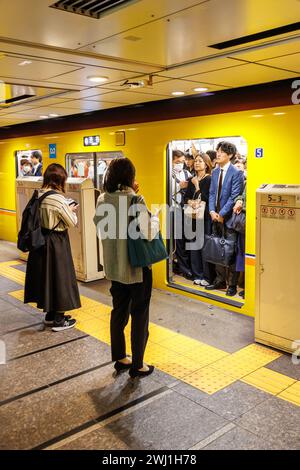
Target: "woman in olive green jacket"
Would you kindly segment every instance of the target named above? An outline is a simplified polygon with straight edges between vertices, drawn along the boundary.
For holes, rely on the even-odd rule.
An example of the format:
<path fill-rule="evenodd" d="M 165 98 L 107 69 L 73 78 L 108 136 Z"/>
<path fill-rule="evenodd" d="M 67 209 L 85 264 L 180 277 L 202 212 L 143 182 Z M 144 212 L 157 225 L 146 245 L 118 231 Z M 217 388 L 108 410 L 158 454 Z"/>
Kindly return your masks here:
<path fill-rule="evenodd" d="M 113 300 L 113 309 L 111 313 L 111 338 L 112 360 L 116 361 L 114 366 L 117 372 L 128 369 L 131 377 L 140 377 L 148 375 L 153 372 L 154 367 L 145 365 L 143 361 L 144 354 L 149 334 L 148 330 L 149 320 L 149 309 L 152 287 L 152 272 L 151 267 L 139 268 L 132 267 L 129 263 L 127 241 L 127 234 L 129 222 L 128 211 L 133 197 L 136 196 L 135 169 L 131 161 L 126 158 L 117 158 L 111 163 L 107 172 L 104 184 L 104 193 L 99 196 L 94 221 L 97 227 L 98 235 L 101 239 L 103 248 L 104 268 L 107 279 L 112 281 L 110 292 Z M 139 219 L 139 226 L 142 233 L 147 239 L 152 240 L 159 230 L 159 221 L 157 217 L 150 214 L 146 207 L 143 197 L 139 195 L 136 202 L 142 210 Z M 131 314 L 131 338 L 132 360 L 126 356 L 126 348 L 124 331 L 129 319 Z"/>

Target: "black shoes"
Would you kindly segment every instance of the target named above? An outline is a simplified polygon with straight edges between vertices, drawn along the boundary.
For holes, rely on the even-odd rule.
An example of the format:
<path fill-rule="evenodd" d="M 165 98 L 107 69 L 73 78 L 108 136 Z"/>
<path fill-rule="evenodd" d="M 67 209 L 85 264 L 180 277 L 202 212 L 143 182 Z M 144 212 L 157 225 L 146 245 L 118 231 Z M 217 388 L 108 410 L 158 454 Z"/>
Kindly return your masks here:
<path fill-rule="evenodd" d="M 226 292 L 227 297 L 228 296 L 232 296 L 236 295 L 237 291 L 237 290 L 236 286 L 229 286 Z"/>
<path fill-rule="evenodd" d="M 53 327 L 54 325 L 54 319 L 48 319 L 52 317 L 46 316 L 48 315 L 47 313 L 44 320 L 44 325 L 49 327 Z M 71 315 L 66 315 L 63 317 L 67 320 L 71 319 Z"/>
<path fill-rule="evenodd" d="M 137 369 L 132 369 L 132 367 L 129 371 L 129 374 L 131 378 L 139 377 L 140 378 L 150 375 L 154 370 L 154 366 L 149 365 L 149 370 L 147 371 L 141 371 Z"/>
<path fill-rule="evenodd" d="M 75 327 L 76 323 L 76 320 L 71 318 L 67 319 L 65 316 L 62 321 L 58 323 L 54 322 L 54 326 L 52 327 L 52 331 L 57 332 L 63 331 L 71 328 Z"/>
<path fill-rule="evenodd" d="M 226 283 L 216 282 L 217 283 L 210 284 L 204 288 L 207 290 L 224 289 L 226 289 Z"/>
<path fill-rule="evenodd" d="M 116 361 L 114 365 L 115 371 L 116 369 L 117 373 L 119 373 L 126 370 L 130 369 L 130 368 L 132 365 L 132 363 L 125 364 L 118 361 Z"/>

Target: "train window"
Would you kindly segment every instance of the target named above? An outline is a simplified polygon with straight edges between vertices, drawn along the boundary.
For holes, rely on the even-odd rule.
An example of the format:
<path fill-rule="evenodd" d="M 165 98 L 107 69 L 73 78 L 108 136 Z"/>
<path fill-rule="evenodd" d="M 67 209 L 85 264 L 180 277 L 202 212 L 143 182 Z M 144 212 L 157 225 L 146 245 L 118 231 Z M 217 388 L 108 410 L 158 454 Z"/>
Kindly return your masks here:
<path fill-rule="evenodd" d="M 21 177 L 34 176 L 37 170 L 37 165 L 39 170 L 37 176 L 41 176 L 42 172 L 42 152 L 37 149 L 33 150 L 19 150 L 15 152 L 16 173 L 16 177 Z M 39 157 L 40 156 L 39 160 L 36 158 L 32 159 L 34 152 L 38 152 Z"/>
<path fill-rule="evenodd" d="M 215 138 L 176 140 L 169 142 L 167 149 L 167 198 L 170 209 L 169 233 L 167 235 L 169 256 L 167 274 L 167 279 L 170 286 L 231 305 L 240 307 L 244 304 L 245 290 L 245 227 L 246 205 L 245 196 L 247 161 L 247 142 L 241 137 L 227 136 Z M 222 265 L 218 246 L 223 242 L 222 237 L 228 240 L 228 244 L 235 248 L 226 267 Z"/>
<path fill-rule="evenodd" d="M 122 157 L 124 156 L 122 152 L 109 151 L 105 152 L 92 152 L 70 153 L 66 155 L 66 167 L 69 177 L 78 177 L 89 178 L 93 180 L 95 188 L 102 191 L 105 174 L 109 166 L 111 161 L 115 158 Z"/>

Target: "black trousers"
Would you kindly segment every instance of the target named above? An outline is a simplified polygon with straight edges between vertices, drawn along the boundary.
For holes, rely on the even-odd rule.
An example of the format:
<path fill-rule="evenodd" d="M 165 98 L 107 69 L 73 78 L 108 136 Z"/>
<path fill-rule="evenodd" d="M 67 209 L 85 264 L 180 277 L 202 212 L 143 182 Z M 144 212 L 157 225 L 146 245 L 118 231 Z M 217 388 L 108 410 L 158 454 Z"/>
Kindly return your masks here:
<path fill-rule="evenodd" d="M 111 320 L 110 324 L 111 336 L 111 342 L 112 360 L 116 361 L 126 356 L 126 348 L 124 331 L 129 319 L 129 315 L 131 315 L 131 338 L 132 360 L 132 368 L 139 369 L 143 367 L 143 358 L 149 334 L 148 328 L 149 324 L 149 311 L 152 289 L 152 270 L 147 267 L 143 269 L 143 283 L 125 284 L 113 281 L 110 291 L 113 299 L 113 309 L 111 313 Z"/>
<path fill-rule="evenodd" d="M 191 273 L 190 261 L 188 252 L 186 250 L 186 243 L 187 241 L 184 235 L 184 218 L 183 209 L 176 207 L 174 212 L 175 218 L 174 236 L 174 240 L 176 244 L 176 249 L 175 254 L 177 261 L 177 265 L 178 269 L 182 274 L 187 275 Z"/>

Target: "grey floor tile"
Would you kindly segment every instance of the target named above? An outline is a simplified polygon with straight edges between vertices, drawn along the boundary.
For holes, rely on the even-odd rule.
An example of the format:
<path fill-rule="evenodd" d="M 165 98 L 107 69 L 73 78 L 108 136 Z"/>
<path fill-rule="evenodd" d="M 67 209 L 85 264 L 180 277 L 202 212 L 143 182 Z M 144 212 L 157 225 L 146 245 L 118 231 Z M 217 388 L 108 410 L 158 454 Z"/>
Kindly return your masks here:
<path fill-rule="evenodd" d="M 280 357 L 274 361 L 268 364 L 266 367 L 272 370 L 288 376 L 297 380 L 300 380 L 300 361 L 298 360 L 299 364 L 293 364 L 292 359 L 292 355 L 288 354 L 284 354 L 284 355 Z"/>
<path fill-rule="evenodd" d="M 276 449 L 276 446 L 255 435 L 250 432 L 243 429 L 237 426 L 235 429 L 229 431 L 202 449 L 205 450 L 268 450 L 272 450 Z"/>
<path fill-rule="evenodd" d="M 1 276 L 0 277 L 0 295 L 6 293 L 22 289 L 22 285 L 19 284 L 5 277 Z"/>
<path fill-rule="evenodd" d="M 1 314 L 1 313 L 7 311 L 5 310 L 10 310 L 14 308 L 14 306 L 6 300 L 3 294 L 0 297 L 0 316 Z"/>
<path fill-rule="evenodd" d="M 16 329 L 25 327 L 30 325 L 34 325 L 42 321 L 41 317 L 36 315 L 36 316 L 32 315 L 27 312 L 16 307 L 10 304 L 12 309 L 0 311 L 0 335 Z"/>
<path fill-rule="evenodd" d="M 0 338 L 6 343 L 7 358 L 8 360 L 25 354 L 34 353 L 35 351 L 63 343 L 72 339 L 79 338 L 86 334 L 81 331 L 74 328 L 63 332 L 63 334 L 56 334 L 50 330 L 52 328 L 45 328 L 41 327 L 37 332 L 36 328 L 31 328 L 4 335 Z"/>
<path fill-rule="evenodd" d="M 25 393 L 34 389 L 68 377 L 77 373 L 110 361 L 111 357 L 110 348 L 96 339 L 91 337 L 87 337 L 72 343 L 70 343 L 26 357 L 9 362 L 0 369 L 0 401 Z M 63 335 L 63 333 L 55 333 L 58 335 Z"/>
<path fill-rule="evenodd" d="M 71 441 L 62 446 L 57 450 L 115 450 L 130 450 L 130 448 L 112 432 L 106 428 L 101 428 L 88 434 Z"/>
<path fill-rule="evenodd" d="M 160 325 L 223 350 L 230 353 L 234 352 L 246 346 L 254 341 L 254 325 L 253 318 L 213 307 L 209 308 L 207 304 L 205 304 L 200 301 L 191 300 L 175 294 L 170 294 L 164 293 L 158 290 L 153 290 L 153 297 L 151 302 L 150 317 L 153 322 Z"/>
<path fill-rule="evenodd" d="M 106 279 L 101 279 L 103 280 L 94 281 L 87 283 L 80 282 L 78 283 L 80 294 L 88 297 L 94 300 L 108 305 L 112 305 L 111 296 L 109 290 L 111 286 L 111 282 Z"/>
<path fill-rule="evenodd" d="M 19 260 L 19 253 L 21 253 L 17 250 L 16 243 L 0 240 L 0 262 L 5 262 L 15 260 Z"/>
<path fill-rule="evenodd" d="M 24 263 L 18 265 L 14 265 L 12 266 L 13 268 L 23 272 L 25 273 L 26 271 L 26 263 L 22 262 Z"/>
<path fill-rule="evenodd" d="M 223 389 L 216 393 L 201 400 L 201 405 L 207 408 L 228 420 L 233 420 L 237 418 L 271 397 L 271 395 L 242 382 L 235 382 L 235 383 Z"/>
<path fill-rule="evenodd" d="M 127 416 L 120 419 L 106 426 L 118 439 L 125 443 L 131 449 L 155 449 L 160 450 L 187 449 L 225 425 L 225 420 L 188 399 L 176 393 L 172 393 L 160 398 Z"/>
<path fill-rule="evenodd" d="M 163 385 L 172 387 L 181 382 L 177 379 L 168 374 L 161 371 L 156 368 L 155 368 L 153 373 L 151 377 L 154 380 Z"/>
<path fill-rule="evenodd" d="M 43 312 L 35 307 L 30 305 L 31 304 L 24 304 L 23 300 L 19 300 L 12 296 L 8 294 L 4 294 L 2 297 L 5 301 L 17 308 L 36 317 L 42 318 L 43 320 L 44 316 L 44 312 Z M 24 288 L 22 288 L 21 285 L 19 290 Z"/>
<path fill-rule="evenodd" d="M 75 429 L 82 424 L 100 417 L 108 413 L 161 388 L 158 383 L 148 378 L 137 382 L 130 379 L 126 372 L 116 376 L 113 373 L 114 368 L 110 365 L 61 383 L 13 402 L 0 407 L 0 449 L 28 449 L 40 445 L 69 431 Z"/>
<path fill-rule="evenodd" d="M 287 449 L 300 449 L 300 435 L 299 431 L 300 417 L 300 407 L 292 404 L 277 397 L 273 397 L 259 405 L 235 421 L 240 426 L 257 435 L 261 438 L 266 440 L 274 445 Z"/>
<path fill-rule="evenodd" d="M 205 398 L 209 396 L 208 394 L 188 384 L 183 382 L 179 382 L 179 384 L 174 387 L 173 391 L 182 395 L 197 403 L 199 403 Z"/>

